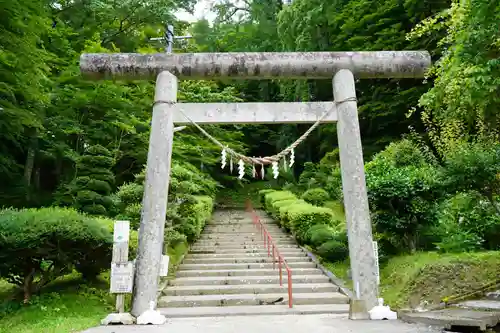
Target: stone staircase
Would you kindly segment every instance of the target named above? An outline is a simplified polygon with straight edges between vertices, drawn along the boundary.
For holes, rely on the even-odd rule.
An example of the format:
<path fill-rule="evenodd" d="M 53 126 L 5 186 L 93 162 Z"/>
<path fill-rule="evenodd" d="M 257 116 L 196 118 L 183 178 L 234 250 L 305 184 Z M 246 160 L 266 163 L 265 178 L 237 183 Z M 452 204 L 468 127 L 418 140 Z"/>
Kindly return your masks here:
<path fill-rule="evenodd" d="M 261 218 L 292 271 L 293 309 L 288 307 L 287 271 L 283 268 L 283 288 L 279 284 L 279 272 L 277 262 L 274 270 L 272 259 L 268 256 L 261 237 L 252 222 L 250 215 L 242 210 L 221 210 L 215 212 L 211 223 L 206 226 L 201 238 L 191 248 L 178 269 L 175 279 L 170 280 L 167 287 L 163 291 L 158 303 L 158 308 L 167 318 L 180 317 L 224 316 L 239 315 L 308 314 L 333 313 L 347 315 L 349 308 L 349 298 L 340 292 L 338 286 L 334 285 L 296 243 L 294 239 L 283 231 L 271 220 L 261 214 Z"/>

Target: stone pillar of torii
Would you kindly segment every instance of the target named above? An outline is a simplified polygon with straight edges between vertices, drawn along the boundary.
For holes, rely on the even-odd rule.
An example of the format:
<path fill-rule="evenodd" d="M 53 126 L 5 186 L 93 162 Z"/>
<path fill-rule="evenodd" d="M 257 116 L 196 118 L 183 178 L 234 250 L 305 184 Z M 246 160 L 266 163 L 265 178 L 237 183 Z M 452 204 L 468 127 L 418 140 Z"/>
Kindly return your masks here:
<path fill-rule="evenodd" d="M 189 123 L 179 110 L 187 115 L 198 124 L 246 124 L 313 123 L 331 107 L 332 112 L 324 119 L 325 123 L 337 122 L 337 130 L 345 211 L 348 236 L 351 272 L 357 304 L 362 304 L 364 309 L 370 309 L 377 305 L 378 291 L 378 259 L 375 255 L 365 179 L 364 167 L 355 89 L 355 79 L 378 78 L 423 78 L 432 61 L 427 51 L 381 51 L 377 52 L 297 52 L 275 53 L 191 53 L 179 54 L 169 53 L 147 54 L 82 54 L 80 61 L 81 72 L 86 78 L 95 80 L 112 79 L 157 80 L 150 136 L 142 214 L 139 233 L 139 244 L 136 266 L 132 313 L 136 317 L 148 310 L 157 300 L 159 267 L 162 253 L 173 138 L 174 124 L 185 125 Z M 199 80 L 230 79 L 260 80 L 267 79 L 332 79 L 334 102 L 288 103 L 177 103 L 177 83 L 179 79 Z"/>

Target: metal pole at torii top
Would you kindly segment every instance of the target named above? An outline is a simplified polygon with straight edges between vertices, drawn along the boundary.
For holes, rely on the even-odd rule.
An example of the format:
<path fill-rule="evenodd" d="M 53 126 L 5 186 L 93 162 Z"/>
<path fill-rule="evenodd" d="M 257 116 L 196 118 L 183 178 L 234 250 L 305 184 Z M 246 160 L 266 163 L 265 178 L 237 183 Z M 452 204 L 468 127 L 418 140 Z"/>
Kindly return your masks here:
<path fill-rule="evenodd" d="M 166 53 L 172 53 L 173 45 L 174 40 L 178 40 L 189 39 L 193 37 L 191 35 L 179 36 L 175 36 L 174 33 L 174 29 L 173 25 L 169 24 L 168 24 L 166 28 L 165 35 L 164 37 L 158 37 L 149 39 L 152 41 L 165 41 L 166 43 Z"/>
<path fill-rule="evenodd" d="M 160 37 L 150 38 L 150 41 L 165 41 L 166 43 L 166 47 L 165 52 L 170 54 L 171 52 L 172 54 L 174 38 L 175 39 L 183 40 L 186 39 L 191 39 L 192 37 L 191 35 L 179 36 L 175 36 L 174 33 L 174 29 L 173 25 L 169 24 L 168 23 L 166 27 L 165 35 L 164 37 Z M 174 127 L 174 132 L 181 131 L 187 127 L 185 126 Z"/>

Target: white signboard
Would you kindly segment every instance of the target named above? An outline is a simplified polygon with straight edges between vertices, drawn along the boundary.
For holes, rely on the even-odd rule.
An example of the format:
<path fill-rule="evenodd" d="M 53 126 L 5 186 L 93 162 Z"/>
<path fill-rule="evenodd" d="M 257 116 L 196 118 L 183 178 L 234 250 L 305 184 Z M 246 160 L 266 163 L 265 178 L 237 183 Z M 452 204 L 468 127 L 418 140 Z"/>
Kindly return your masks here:
<path fill-rule="evenodd" d="M 128 242 L 129 238 L 130 226 L 130 222 L 128 221 L 116 221 L 114 225 L 114 241 L 115 243 Z"/>
<path fill-rule="evenodd" d="M 111 268 L 111 275 L 110 292 L 118 294 L 127 293 L 132 293 L 134 273 L 134 268 L 133 263 L 129 262 L 127 263 L 112 263 Z"/>
<path fill-rule="evenodd" d="M 160 271 L 159 276 L 164 277 L 168 275 L 169 261 L 169 256 L 167 255 L 163 255 L 161 260 L 160 267 Z"/>
<path fill-rule="evenodd" d="M 378 243 L 375 241 L 373 241 L 373 246 L 375 261 L 376 270 L 377 280 L 377 284 L 380 284 L 380 280 L 379 263 L 379 258 L 378 247 Z"/>

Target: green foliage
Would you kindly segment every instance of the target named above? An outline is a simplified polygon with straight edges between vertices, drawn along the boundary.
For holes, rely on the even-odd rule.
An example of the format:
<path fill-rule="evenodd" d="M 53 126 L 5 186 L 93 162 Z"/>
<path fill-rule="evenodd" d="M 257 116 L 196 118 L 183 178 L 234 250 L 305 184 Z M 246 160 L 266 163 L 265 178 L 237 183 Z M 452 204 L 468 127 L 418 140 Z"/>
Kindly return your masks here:
<path fill-rule="evenodd" d="M 266 194 L 276 191 L 273 189 L 263 189 L 258 192 L 259 194 L 260 201 L 262 205 L 265 205 L 265 198 Z"/>
<path fill-rule="evenodd" d="M 321 207 L 317 207 L 307 204 L 302 205 L 298 205 L 294 208 L 290 209 L 288 213 L 288 218 L 290 222 L 291 229 L 295 235 L 299 243 L 304 243 L 307 239 L 306 240 L 307 230 L 314 225 L 318 224 L 333 225 L 336 223 L 334 219 L 333 213 L 330 209 Z"/>
<path fill-rule="evenodd" d="M 112 235 L 107 226 L 98 219 L 92 218 L 78 213 L 74 210 L 62 208 L 44 208 L 40 209 L 25 209 L 21 210 L 7 209 L 0 212 L 0 276 L 12 283 L 23 287 L 25 300 L 28 301 L 32 294 L 48 283 L 58 277 L 66 274 L 75 268 L 86 276 L 91 277 L 108 267 L 111 259 Z"/>
<path fill-rule="evenodd" d="M 329 240 L 324 243 L 317 248 L 318 254 L 323 258 L 331 262 L 336 262 L 345 260 L 348 257 L 349 253 L 348 247 L 346 243 L 335 240 Z"/>
<path fill-rule="evenodd" d="M 336 233 L 335 229 L 330 226 L 324 225 L 314 225 L 308 230 L 307 235 L 309 236 L 310 234 L 310 244 L 313 248 L 317 248 L 326 242 L 334 239 Z"/>
<path fill-rule="evenodd" d="M 69 185 L 62 188 L 60 194 L 59 203 L 63 205 L 69 205 L 80 211 L 93 215 L 109 215 L 114 208 L 114 202 L 110 196 L 114 182 L 114 176 L 110 169 L 114 164 L 114 159 L 110 157 L 111 153 L 105 147 L 98 145 L 88 147 L 88 148 L 83 156 L 77 159 L 77 176 Z"/>
<path fill-rule="evenodd" d="M 491 204 L 500 217 L 500 208 L 494 198 L 500 194 L 500 143 L 495 143 L 483 144 L 477 143 L 475 144 L 463 144 L 457 147 L 446 156 L 444 167 L 444 184 L 450 191 L 475 191 L 485 197 Z"/>
<path fill-rule="evenodd" d="M 213 200 L 211 197 L 203 196 L 194 196 L 190 195 L 184 197 L 182 202 L 177 209 L 177 214 L 181 217 L 181 221 L 178 225 L 174 223 L 174 229 L 185 235 L 188 242 L 192 242 L 199 237 L 206 223 L 211 218 L 213 207 Z"/>
<path fill-rule="evenodd" d="M 373 212 L 372 218 L 378 232 L 391 234 L 391 239 L 399 242 L 396 246 L 401 250 L 406 249 L 413 251 L 417 250 L 419 233 L 423 231 L 425 227 L 431 225 L 434 220 L 434 202 L 442 196 L 440 189 L 439 169 L 424 163 L 422 159 L 417 159 L 416 149 L 406 149 L 409 142 L 404 141 L 392 144 L 387 149 L 375 156 L 373 160 L 366 165 L 368 192 L 371 208 Z M 405 157 L 408 153 L 412 158 Z M 402 145 L 402 149 L 397 148 Z"/>
<path fill-rule="evenodd" d="M 440 206 L 438 217 L 438 223 L 431 231 L 440 241 L 436 244 L 438 249 L 447 252 L 455 252 L 470 251 L 482 249 L 498 250 L 500 247 L 500 217 L 496 214 L 495 210 L 490 203 L 475 192 L 460 193 L 443 202 Z"/>
<path fill-rule="evenodd" d="M 272 212 L 274 202 L 289 199 L 297 199 L 297 198 L 293 193 L 286 191 L 273 191 L 265 194 L 264 205 L 265 209 L 270 212 Z"/>
<path fill-rule="evenodd" d="M 498 28 L 498 21 L 500 17 L 500 3 L 491 0 L 467 1 L 452 0 L 449 8 L 429 17 L 415 27 L 409 37 L 415 41 L 435 35 L 439 32 L 445 32 L 438 45 L 445 50 L 442 57 L 435 63 L 429 75 L 434 81 L 433 87 L 421 96 L 419 103 L 424 109 L 422 116 L 431 140 L 439 153 L 443 156 L 458 143 L 474 136 L 499 138 L 499 105 L 500 69 L 498 55 L 500 48 L 500 32 Z"/>
<path fill-rule="evenodd" d="M 329 200 L 330 199 L 328 193 L 324 190 L 320 188 L 313 188 L 315 189 L 310 189 L 303 193 L 302 197 L 301 198 L 307 202 L 313 205 L 319 206 L 323 206 L 325 202 Z"/>
<path fill-rule="evenodd" d="M 169 247 L 174 248 L 180 243 L 188 242 L 187 241 L 187 237 L 186 235 L 181 233 L 177 230 L 172 227 L 170 227 L 165 229 L 164 247 Z"/>

